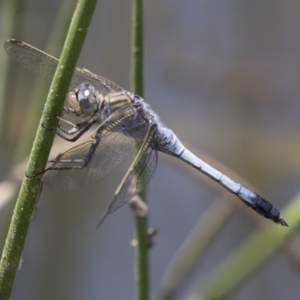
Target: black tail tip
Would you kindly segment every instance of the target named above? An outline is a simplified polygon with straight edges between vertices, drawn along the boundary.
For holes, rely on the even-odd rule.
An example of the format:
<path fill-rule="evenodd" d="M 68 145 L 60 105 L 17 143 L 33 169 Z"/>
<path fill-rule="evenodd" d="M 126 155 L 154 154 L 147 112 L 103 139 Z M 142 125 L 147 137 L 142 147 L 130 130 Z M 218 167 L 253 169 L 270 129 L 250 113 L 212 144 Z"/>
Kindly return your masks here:
<path fill-rule="evenodd" d="M 283 217 L 282 218 L 281 214 L 276 223 L 280 223 L 282 226 L 289 227 L 289 226 Z"/>

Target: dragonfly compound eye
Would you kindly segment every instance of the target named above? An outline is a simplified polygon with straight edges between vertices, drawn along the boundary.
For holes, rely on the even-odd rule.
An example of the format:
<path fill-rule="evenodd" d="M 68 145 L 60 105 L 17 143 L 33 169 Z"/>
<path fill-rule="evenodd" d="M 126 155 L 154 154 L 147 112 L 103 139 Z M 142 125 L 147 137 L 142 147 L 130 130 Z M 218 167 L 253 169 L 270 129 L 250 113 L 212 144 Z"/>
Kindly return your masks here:
<path fill-rule="evenodd" d="M 82 84 L 79 86 L 79 90 L 77 96 L 77 100 L 79 103 L 82 112 L 85 113 L 89 114 L 93 113 L 97 110 L 98 106 L 98 100 L 95 89 L 93 86 L 86 84 Z"/>

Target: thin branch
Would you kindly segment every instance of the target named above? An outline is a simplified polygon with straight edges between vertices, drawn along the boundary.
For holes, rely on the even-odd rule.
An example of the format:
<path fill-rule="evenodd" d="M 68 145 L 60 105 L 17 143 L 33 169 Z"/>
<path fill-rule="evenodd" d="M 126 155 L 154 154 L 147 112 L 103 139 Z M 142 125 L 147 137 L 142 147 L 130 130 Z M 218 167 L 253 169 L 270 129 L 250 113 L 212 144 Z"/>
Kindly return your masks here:
<path fill-rule="evenodd" d="M 132 91 L 137 94 L 143 97 L 144 96 L 143 77 L 143 0 L 133 0 L 132 5 L 132 43 L 131 47 L 132 55 Z M 149 299 L 149 281 L 148 258 L 148 242 L 147 229 L 148 225 L 147 218 L 136 216 L 136 238 L 137 242 L 136 251 L 136 281 L 137 291 L 136 298 L 140 300 L 145 300 Z M 146 196 L 146 192 L 144 189 L 139 195 L 145 202 Z"/>

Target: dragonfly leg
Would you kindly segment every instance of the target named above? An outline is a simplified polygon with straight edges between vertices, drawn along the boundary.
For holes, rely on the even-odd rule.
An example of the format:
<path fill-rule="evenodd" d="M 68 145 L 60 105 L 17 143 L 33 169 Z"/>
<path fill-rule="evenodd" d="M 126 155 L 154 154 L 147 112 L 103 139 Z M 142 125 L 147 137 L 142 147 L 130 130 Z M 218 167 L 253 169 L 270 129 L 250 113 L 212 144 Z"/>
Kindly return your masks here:
<path fill-rule="evenodd" d="M 65 129 L 62 125 L 58 124 L 59 128 L 65 133 L 70 135 L 75 133 L 75 132 L 79 130 L 80 124 L 84 123 L 86 122 L 83 122 L 75 124 L 70 121 L 60 117 L 57 117 L 57 119 L 63 123 L 67 124 L 72 127 L 71 128 L 70 130 Z"/>
<path fill-rule="evenodd" d="M 56 129 L 52 128 L 49 127 L 44 124 L 46 123 L 42 123 L 41 125 L 44 129 L 52 132 L 56 132 Z"/>
<path fill-rule="evenodd" d="M 70 122 L 73 126 L 71 129 L 67 130 L 62 126 L 59 124 L 56 130 L 56 134 L 65 140 L 70 142 L 74 142 L 76 141 L 86 132 L 94 125 L 95 121 L 93 120 L 92 122 L 86 121 L 85 121 L 81 123 L 73 124 Z M 71 136 L 73 137 L 68 137 L 68 135 Z"/>
<path fill-rule="evenodd" d="M 61 159 L 65 154 L 68 150 L 64 151 L 61 153 L 55 158 L 48 161 L 48 163 L 52 163 L 52 165 L 41 171 L 34 174 L 27 174 L 25 171 L 25 176 L 28 178 L 33 178 L 43 174 L 51 170 L 62 170 L 77 169 L 81 169 L 87 167 L 91 160 L 100 142 L 101 138 L 98 136 L 96 136 L 93 141 L 93 142 L 89 141 L 90 143 L 90 147 L 85 157 L 81 159 Z M 67 166 L 62 166 L 56 167 L 55 165 L 57 164 L 64 164 Z M 83 145 L 78 145 L 81 146 Z M 78 165 L 73 165 L 76 164 Z"/>
<path fill-rule="evenodd" d="M 28 178 L 33 178 L 43 174 L 48 170 L 46 169 L 44 170 L 43 170 L 37 173 L 34 174 L 30 174 L 32 175 L 26 173 L 26 170 L 25 172 L 25 176 Z"/>
<path fill-rule="evenodd" d="M 47 130 L 53 132 L 54 132 L 60 137 L 65 140 L 70 142 L 74 142 L 76 141 L 86 132 L 93 126 L 94 122 L 89 123 L 85 121 L 85 122 L 80 123 L 76 124 L 73 124 L 73 126 L 70 130 L 66 130 L 63 126 L 59 125 L 58 126 L 56 129 L 48 127 L 43 123 L 42 122 L 42 127 Z M 73 137 L 69 138 L 68 135 L 72 136 L 73 134 Z"/>
<path fill-rule="evenodd" d="M 86 154 L 84 158 L 76 159 L 65 159 L 63 158 L 66 152 L 67 151 L 65 151 L 61 153 L 55 158 L 48 161 L 48 163 L 52 163 L 52 166 L 46 168 L 44 172 L 51 170 L 60 170 L 77 169 L 81 169 L 87 167 L 93 157 L 94 154 L 99 144 L 101 139 L 99 136 L 95 136 L 94 140 L 93 141 L 89 141 L 90 145 L 90 147 L 87 154 Z M 59 164 L 65 165 L 64 164 L 67 166 L 61 166 L 57 167 L 54 165 Z M 81 145 L 78 145 L 78 147 L 82 147 L 82 143 Z M 73 164 L 78 164 L 76 165 Z"/>
<path fill-rule="evenodd" d="M 67 107 L 63 107 L 63 112 L 69 115 L 76 115 L 74 109 Z"/>
<path fill-rule="evenodd" d="M 72 128 L 73 129 L 69 130 L 70 131 L 74 129 L 73 128 L 76 128 L 78 127 L 78 124 L 75 124 L 69 121 L 58 116 L 51 115 L 50 113 L 45 112 L 44 114 L 48 116 L 48 117 L 52 117 L 52 118 L 54 117 L 58 119 L 62 122 L 66 123 L 72 127 Z M 56 131 L 56 128 L 51 128 L 47 126 L 43 121 L 42 123 L 42 127 L 45 129 L 53 132 Z M 58 125 L 62 131 L 66 133 L 67 134 L 68 134 L 68 129 L 67 131 L 63 126 L 59 125 Z"/>
<path fill-rule="evenodd" d="M 41 125 L 43 128 L 49 131 L 54 132 L 56 131 L 56 128 L 51 128 L 47 126 L 43 121 L 41 124 Z M 47 112 L 42 113 L 47 116 L 49 117 L 47 118 L 58 118 L 58 116 L 51 114 Z"/>

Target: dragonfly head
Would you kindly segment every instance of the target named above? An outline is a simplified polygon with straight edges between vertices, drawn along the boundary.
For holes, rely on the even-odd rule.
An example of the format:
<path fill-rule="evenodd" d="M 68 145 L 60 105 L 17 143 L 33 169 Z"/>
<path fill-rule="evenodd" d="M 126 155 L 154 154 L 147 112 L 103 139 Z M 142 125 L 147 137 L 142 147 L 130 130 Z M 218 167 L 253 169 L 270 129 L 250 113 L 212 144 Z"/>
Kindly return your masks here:
<path fill-rule="evenodd" d="M 75 90 L 69 93 L 69 97 L 68 100 L 71 107 L 74 111 L 77 116 L 86 116 L 90 115 L 94 113 L 98 110 L 99 107 L 100 99 L 95 89 L 92 85 L 85 83 L 81 83 Z"/>

